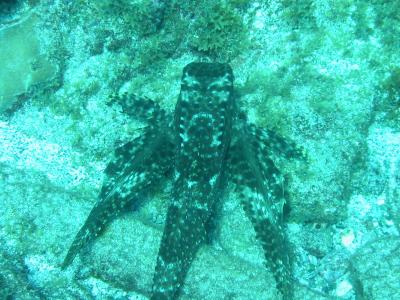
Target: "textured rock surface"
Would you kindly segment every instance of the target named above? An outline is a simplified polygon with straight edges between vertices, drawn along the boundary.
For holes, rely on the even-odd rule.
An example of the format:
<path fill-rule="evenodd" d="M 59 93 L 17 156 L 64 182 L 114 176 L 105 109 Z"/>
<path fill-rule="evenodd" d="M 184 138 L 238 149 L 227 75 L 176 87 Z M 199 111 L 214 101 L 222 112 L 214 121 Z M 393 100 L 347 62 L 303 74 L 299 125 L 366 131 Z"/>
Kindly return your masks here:
<path fill-rule="evenodd" d="M 15 24 L 0 28 L 0 60 L 2 63 L 0 70 L 0 113 L 9 108 L 17 101 L 17 96 L 24 94 L 31 88 L 36 85 L 48 82 L 54 78 L 57 70 L 57 66 L 50 62 L 46 56 L 44 49 L 41 49 L 37 30 L 38 16 L 33 12 L 28 12 Z"/>
<path fill-rule="evenodd" d="M 279 164 L 290 177 L 289 191 L 291 207 L 288 220 L 290 238 L 296 250 L 296 299 L 317 299 L 327 295 L 345 299 L 364 298 L 398 298 L 400 288 L 397 281 L 398 267 L 399 227 L 399 99 L 398 95 L 399 39 L 398 2 L 310 1 L 229 1 L 230 13 L 243 19 L 239 22 L 247 31 L 248 43 L 235 50 L 221 48 L 221 55 L 194 51 L 190 44 L 193 37 L 192 23 L 203 23 L 199 18 L 221 14 L 206 14 L 207 2 L 194 10 L 188 1 L 165 7 L 162 18 L 146 8 L 145 1 L 124 1 L 115 5 L 110 0 L 104 9 L 89 1 L 43 1 L 36 8 L 41 35 L 30 35 L 34 20 L 24 23 L 25 31 L 15 33 L 6 48 L 1 41 L 0 106 L 2 111 L 14 102 L 4 99 L 26 92 L 35 80 L 24 77 L 37 71 L 41 79 L 54 72 L 41 58 L 37 46 L 43 47 L 58 64 L 63 80 L 61 87 L 43 90 L 39 84 L 11 114 L 0 116 L 0 298 L 11 296 L 22 299 L 103 299 L 147 299 L 168 200 L 168 186 L 154 197 L 157 201 L 119 219 L 64 273 L 59 268 L 70 243 L 96 200 L 103 176 L 103 171 L 115 147 L 136 136 L 143 124 L 122 114 L 118 107 L 107 107 L 109 94 L 129 91 L 155 99 L 165 109 L 172 111 L 177 98 L 182 67 L 194 60 L 216 60 L 237 53 L 229 60 L 236 77 L 237 92 L 242 96 L 239 105 L 257 125 L 273 129 L 303 146 L 308 157 L 307 166 L 290 165 L 283 161 Z M 223 299 L 275 298 L 274 282 L 268 270 L 264 268 L 261 251 L 248 221 L 231 196 L 221 213 L 221 225 L 210 245 L 204 248 L 189 273 L 184 297 Z M 140 27 L 139 21 L 149 15 L 158 18 L 157 26 Z M 17 66 L 14 81 L 7 79 L 9 62 Z M 32 57 L 37 59 L 48 73 L 31 68 Z M 8 26 L 1 25 L 0 39 L 4 39 Z M 34 46 L 27 49 L 28 42 Z"/>

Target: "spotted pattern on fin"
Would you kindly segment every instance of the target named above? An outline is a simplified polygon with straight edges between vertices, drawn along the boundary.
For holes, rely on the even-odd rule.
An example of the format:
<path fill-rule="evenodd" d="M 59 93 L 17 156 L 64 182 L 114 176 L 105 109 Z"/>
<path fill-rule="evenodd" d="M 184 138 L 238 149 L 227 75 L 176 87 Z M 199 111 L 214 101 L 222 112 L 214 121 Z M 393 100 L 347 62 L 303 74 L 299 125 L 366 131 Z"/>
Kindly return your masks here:
<path fill-rule="evenodd" d="M 278 289 L 282 294 L 284 299 L 292 299 L 292 271 L 293 257 L 291 248 L 285 233 L 283 221 L 283 208 L 285 204 L 284 188 L 285 184 L 284 178 L 274 163 L 268 156 L 264 156 L 262 160 L 259 159 L 260 148 L 255 140 L 263 138 L 254 134 L 248 134 L 253 131 L 250 124 L 242 122 L 238 122 L 234 128 L 233 137 L 228 157 L 230 181 L 234 184 L 234 188 L 237 193 L 246 214 L 252 223 L 255 230 L 257 239 L 260 241 L 263 248 L 267 264 L 272 271 L 276 280 Z M 276 147 L 278 143 L 275 143 L 271 146 Z"/>
<path fill-rule="evenodd" d="M 140 97 L 136 95 L 127 93 L 124 93 L 121 95 L 112 94 L 108 102 L 109 105 L 116 103 L 122 107 L 123 112 L 137 119 L 148 122 L 148 124 L 152 125 L 163 128 L 161 127 L 167 128 L 171 122 L 170 117 L 159 105 L 159 104 L 145 97 Z"/>
<path fill-rule="evenodd" d="M 116 149 L 115 154 L 115 158 L 107 167 L 105 171 L 106 177 L 99 196 L 99 200 L 92 209 L 85 223 L 79 231 L 74 240 L 61 267 L 66 268 L 73 260 L 82 247 L 103 231 L 107 224 L 126 208 L 133 205 L 161 180 L 163 179 L 165 174 L 171 169 L 174 146 L 168 139 L 158 137 L 157 140 L 155 132 L 147 132 L 147 133 L 124 145 Z M 146 151 L 141 151 L 144 145 L 147 145 Z M 149 146 L 149 139 L 153 144 Z"/>
<path fill-rule="evenodd" d="M 216 218 L 216 209 L 222 201 L 225 188 L 229 182 L 233 184 L 246 214 L 252 223 L 263 248 L 268 266 L 274 274 L 278 289 L 285 300 L 292 299 L 292 272 L 293 258 L 290 245 L 286 236 L 283 218 L 283 208 L 286 202 L 284 192 L 285 179 L 273 162 L 278 156 L 287 159 L 302 158 L 302 153 L 293 143 L 282 138 L 272 131 L 260 129 L 248 122 L 242 113 L 237 111 L 233 94 L 233 74 L 229 64 L 209 63 L 191 63 L 184 68 L 179 96 L 173 116 L 167 113 L 151 100 L 127 94 L 112 98 L 111 103 L 118 102 L 124 112 L 148 123 L 143 135 L 115 150 L 115 158 L 105 170 L 106 178 L 97 203 L 75 238 L 62 265 L 63 269 L 71 263 L 82 247 L 92 240 L 125 208 L 151 189 L 166 176 L 171 175 L 173 182 L 172 194 L 154 273 L 151 299 L 179 299 L 186 275 L 199 249 L 207 240 L 210 234 L 209 224 Z"/>

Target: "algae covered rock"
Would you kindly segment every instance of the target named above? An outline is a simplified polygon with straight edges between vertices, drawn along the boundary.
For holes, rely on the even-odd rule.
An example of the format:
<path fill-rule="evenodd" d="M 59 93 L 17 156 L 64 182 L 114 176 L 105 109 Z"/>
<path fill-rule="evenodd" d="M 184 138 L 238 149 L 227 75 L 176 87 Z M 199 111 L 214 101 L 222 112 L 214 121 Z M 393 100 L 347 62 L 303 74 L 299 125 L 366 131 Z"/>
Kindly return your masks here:
<path fill-rule="evenodd" d="M 54 77 L 57 70 L 56 66 L 49 62 L 44 53 L 42 53 L 36 27 L 39 18 L 33 13 L 29 14 L 16 23 L 0 29 L 0 60 L 2 63 L 0 70 L 0 113 L 11 107 L 16 100 L 17 96 L 27 92 L 29 88 L 37 84 L 48 81 Z"/>

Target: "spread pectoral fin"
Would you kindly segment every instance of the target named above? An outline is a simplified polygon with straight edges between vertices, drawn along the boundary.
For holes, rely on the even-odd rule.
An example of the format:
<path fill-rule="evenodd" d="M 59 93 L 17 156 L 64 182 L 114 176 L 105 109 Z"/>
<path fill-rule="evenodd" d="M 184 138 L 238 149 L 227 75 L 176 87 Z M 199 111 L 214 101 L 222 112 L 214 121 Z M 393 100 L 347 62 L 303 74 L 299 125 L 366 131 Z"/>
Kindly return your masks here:
<path fill-rule="evenodd" d="M 128 206 L 132 206 L 137 201 L 152 187 L 161 180 L 171 167 L 173 158 L 174 145 L 168 139 L 160 137 L 156 140 L 149 141 L 152 145 L 145 149 L 143 147 L 149 137 L 144 135 L 122 146 L 115 151 L 115 158 L 107 167 L 105 173 L 107 175 L 99 196 L 99 200 L 91 211 L 87 219 L 76 236 L 62 264 L 62 268 L 67 267 L 73 260 L 83 246 L 99 235 L 111 220 Z"/>
<path fill-rule="evenodd" d="M 268 157 L 264 157 L 263 163 L 259 161 L 252 147 L 247 147 L 243 137 L 238 133 L 239 138 L 233 140 L 229 153 L 228 162 L 230 175 L 229 177 L 234 186 L 246 214 L 252 223 L 257 237 L 263 248 L 266 260 L 272 272 L 277 283 L 277 288 L 283 295 L 285 299 L 291 299 L 292 295 L 292 289 L 291 285 L 292 281 L 292 258 L 290 249 L 290 245 L 287 239 L 282 221 L 282 209 L 285 202 L 283 195 L 283 179 L 279 171 L 274 164 Z"/>
<path fill-rule="evenodd" d="M 273 160 L 281 158 L 288 159 L 306 159 L 303 149 L 299 148 L 296 144 L 288 139 L 282 137 L 273 131 L 271 130 L 259 128 L 252 124 L 247 124 L 246 129 L 248 136 L 251 136 L 252 141 L 255 152 L 258 158 L 268 157 Z"/>
<path fill-rule="evenodd" d="M 165 110 L 160 107 L 159 104 L 149 98 L 137 96 L 136 94 L 125 93 L 121 95 L 116 95 L 114 94 L 110 96 L 109 104 L 118 103 L 122 108 L 123 112 L 140 120 L 144 121 L 148 121 L 153 124 L 160 125 L 169 117 Z"/>

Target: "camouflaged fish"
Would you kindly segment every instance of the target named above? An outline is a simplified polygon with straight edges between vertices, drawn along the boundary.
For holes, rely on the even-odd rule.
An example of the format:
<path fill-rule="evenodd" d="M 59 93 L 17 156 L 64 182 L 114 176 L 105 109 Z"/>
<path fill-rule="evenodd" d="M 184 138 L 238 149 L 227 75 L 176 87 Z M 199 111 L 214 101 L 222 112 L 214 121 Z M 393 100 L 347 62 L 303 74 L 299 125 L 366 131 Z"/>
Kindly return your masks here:
<path fill-rule="evenodd" d="M 149 99 L 128 95 L 117 99 L 125 112 L 148 122 L 144 134 L 116 150 L 114 159 L 105 170 L 107 176 L 100 193 L 98 201 L 75 238 L 61 267 L 67 267 L 83 246 L 96 237 L 114 217 L 125 208 L 135 203 L 158 182 L 169 176 L 173 179 L 172 195 L 155 269 L 151 299 L 178 299 L 187 273 L 200 247 L 205 244 L 215 221 L 217 207 L 221 204 L 225 187 L 229 183 L 234 186 L 246 214 L 251 221 L 264 250 L 267 263 L 274 275 L 278 289 L 285 299 L 292 299 L 292 257 L 282 218 L 285 201 L 283 191 L 283 178 L 272 159 L 278 156 L 286 158 L 301 157 L 301 152 L 297 150 L 294 144 L 283 139 L 271 131 L 260 129 L 247 122 L 245 116 L 237 110 L 233 90 L 233 74 L 229 64 L 209 63 L 191 63 L 183 69 L 181 89 L 174 116 L 170 115 Z"/>

